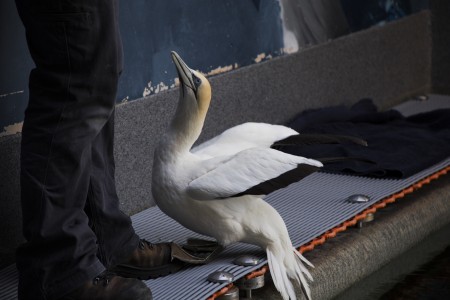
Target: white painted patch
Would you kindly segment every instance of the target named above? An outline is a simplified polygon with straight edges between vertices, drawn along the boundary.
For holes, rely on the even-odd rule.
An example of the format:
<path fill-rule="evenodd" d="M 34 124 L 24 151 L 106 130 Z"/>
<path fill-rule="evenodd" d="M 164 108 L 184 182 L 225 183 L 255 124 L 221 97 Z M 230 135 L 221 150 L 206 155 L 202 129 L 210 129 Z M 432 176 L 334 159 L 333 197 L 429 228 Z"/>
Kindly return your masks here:
<path fill-rule="evenodd" d="M 145 87 L 143 93 L 143 97 L 146 97 L 150 95 L 152 90 L 151 91 L 152 87 L 152 83 L 150 80 L 147 85 L 147 87 Z"/>
<path fill-rule="evenodd" d="M 260 53 L 262 54 L 258 54 L 256 58 L 254 59 L 255 63 L 258 63 L 262 61 L 266 56 L 266 54 L 264 53 Z"/>
<path fill-rule="evenodd" d="M 286 14 L 284 5 L 285 6 L 287 5 L 286 1 L 281 0 L 280 3 L 281 13 L 280 13 L 283 26 L 283 39 L 284 47 L 282 50 L 283 53 L 287 53 L 288 54 L 297 52 L 299 49 L 299 44 L 297 38 L 294 33 L 294 32 L 288 29 L 286 25 L 287 19 L 287 18 Z"/>
<path fill-rule="evenodd" d="M 4 127 L 4 131 L 0 133 L 0 137 L 7 136 L 7 135 L 11 135 L 19 133 L 22 131 L 23 122 L 19 122 L 21 123 L 17 123 Z"/>
<path fill-rule="evenodd" d="M 299 48 L 297 47 L 285 47 L 280 50 L 282 54 L 283 53 L 286 54 L 290 54 L 298 52 Z"/>
<path fill-rule="evenodd" d="M 24 93 L 24 90 L 20 90 L 20 91 L 11 92 L 11 93 L 2 94 L 1 93 L 0 98 L 4 98 L 8 96 L 17 95 L 15 94 L 20 94 Z"/>
<path fill-rule="evenodd" d="M 219 74 L 230 71 L 234 69 L 236 69 L 240 66 L 236 63 L 234 65 L 230 65 L 222 67 L 223 66 L 220 66 L 210 71 L 206 74 L 206 76 L 210 76 Z"/>
<path fill-rule="evenodd" d="M 151 80 L 144 89 L 142 96 L 145 97 L 150 96 L 148 95 L 156 94 L 163 91 L 180 86 L 180 82 L 178 77 L 174 79 L 174 83 L 170 85 L 169 86 L 162 82 L 156 85 L 152 85 L 152 84 Z M 223 73 L 239 68 L 239 64 L 235 63 L 234 64 L 222 67 L 223 66 L 220 66 L 212 70 L 205 74 L 197 69 L 198 72 L 203 74 L 206 76 L 210 76 L 219 74 Z M 129 101 L 127 96 L 126 101 L 122 100 L 122 103 Z"/>
<path fill-rule="evenodd" d="M 274 57 L 270 54 L 269 54 L 262 53 L 258 54 L 256 58 L 254 60 L 255 63 L 260 63 L 260 62 L 272 59 Z"/>
<path fill-rule="evenodd" d="M 152 86 L 152 82 L 150 81 L 144 89 L 143 93 L 143 97 L 146 97 L 150 95 L 151 94 L 156 94 L 162 91 L 168 90 L 169 88 L 170 87 L 166 85 L 162 82 L 161 82 L 155 86 Z"/>

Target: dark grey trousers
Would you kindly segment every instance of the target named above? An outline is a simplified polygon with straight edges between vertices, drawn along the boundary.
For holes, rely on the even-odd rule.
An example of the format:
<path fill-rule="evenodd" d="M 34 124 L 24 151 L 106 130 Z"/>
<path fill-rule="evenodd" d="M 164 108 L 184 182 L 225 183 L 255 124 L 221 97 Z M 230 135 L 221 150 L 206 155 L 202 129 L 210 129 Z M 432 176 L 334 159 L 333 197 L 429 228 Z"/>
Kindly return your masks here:
<path fill-rule="evenodd" d="M 16 0 L 17 7 L 25 28 L 29 50 L 36 66 L 31 72 L 29 80 L 30 97 L 23 126 L 21 156 L 21 194 L 23 218 L 23 230 L 26 241 L 17 251 L 17 266 L 20 274 L 19 299 L 55 299 L 79 286 L 127 256 L 137 247 L 138 239 L 131 225 L 130 218 L 120 211 L 115 187 L 113 147 L 114 131 L 114 112 L 117 84 L 122 66 L 122 51 L 117 18 L 117 0 Z"/>

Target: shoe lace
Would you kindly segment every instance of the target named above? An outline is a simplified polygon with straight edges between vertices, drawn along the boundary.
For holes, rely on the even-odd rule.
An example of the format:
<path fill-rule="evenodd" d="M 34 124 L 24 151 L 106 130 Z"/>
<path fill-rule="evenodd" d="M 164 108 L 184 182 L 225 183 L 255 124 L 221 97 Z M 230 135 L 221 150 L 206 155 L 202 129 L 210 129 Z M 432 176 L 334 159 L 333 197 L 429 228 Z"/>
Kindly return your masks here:
<path fill-rule="evenodd" d="M 145 250 L 145 246 L 146 246 L 151 249 L 153 249 L 154 245 L 154 244 L 144 239 L 141 239 L 139 242 L 139 248 L 143 250 L 144 248 Z"/>
<path fill-rule="evenodd" d="M 94 285 L 98 285 L 101 282 L 103 282 L 103 285 L 106 286 L 110 283 L 111 279 L 117 275 L 113 272 L 106 270 L 96 277 L 94 278 L 93 283 Z"/>

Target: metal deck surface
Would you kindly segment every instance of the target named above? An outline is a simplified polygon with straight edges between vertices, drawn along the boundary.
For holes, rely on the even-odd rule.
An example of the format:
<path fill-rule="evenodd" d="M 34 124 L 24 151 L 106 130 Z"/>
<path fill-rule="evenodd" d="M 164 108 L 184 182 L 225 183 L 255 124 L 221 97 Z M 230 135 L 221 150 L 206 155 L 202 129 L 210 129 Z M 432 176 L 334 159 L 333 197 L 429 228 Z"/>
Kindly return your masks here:
<path fill-rule="evenodd" d="M 433 166 L 406 179 L 378 179 L 365 177 L 330 174 L 319 172 L 311 175 L 301 181 L 267 196 L 266 200 L 278 211 L 285 221 L 294 246 L 299 247 L 358 214 L 376 202 L 398 192 L 420 180 L 450 165 L 450 157 L 440 163 Z M 219 284 L 209 283 L 206 279 L 209 274 L 218 270 L 226 271 L 234 274 L 236 280 L 266 264 L 265 253 L 258 247 L 242 243 L 238 243 L 229 247 L 214 260 L 207 265 L 188 267 L 174 274 L 145 282 L 151 288 L 154 298 L 158 300 L 173 299 L 188 300 L 205 299 L 228 284 Z M 132 216 L 133 225 L 140 236 L 152 242 L 166 241 L 185 242 L 188 237 L 202 237 L 180 225 L 165 215 L 155 206 Z M 17 291 L 17 272 L 14 264 L 0 271 L 0 300 L 16 299 Z M 233 259 L 241 254 L 252 254 L 262 258 L 261 264 L 253 267 L 245 267 L 237 266 L 232 263 Z M 422 103 L 416 101 L 398 110 L 418 113 L 434 102 Z M 353 194 L 364 194 L 370 197 L 370 202 L 357 204 L 347 202 L 346 199 Z M 444 103 L 439 103 L 439 109 L 448 105 L 449 96 Z"/>
<path fill-rule="evenodd" d="M 378 179 L 363 177 L 339 175 L 323 173 L 314 173 L 301 181 L 267 196 L 266 201 L 276 208 L 285 221 L 294 246 L 298 247 L 306 243 L 359 213 L 378 201 L 401 190 L 430 175 L 450 165 L 450 157 L 440 163 L 429 168 L 406 179 L 397 180 L 393 179 Z M 259 268 L 266 264 L 265 253 L 258 247 L 242 243 L 238 243 L 229 247 L 208 265 L 190 267 L 186 268 L 175 274 L 145 282 L 151 288 L 155 299 L 205 299 L 226 285 L 209 283 L 206 279 L 209 274 L 218 270 L 226 271 L 235 275 L 235 279 L 239 279 L 251 271 Z M 187 237 L 202 237 L 183 227 L 165 215 L 155 206 L 132 216 L 132 220 L 137 233 L 142 237 L 154 242 L 171 240 L 180 243 L 185 242 Z M 0 271 L 0 299 L 16 299 L 17 275 L 15 265 Z M 262 261 L 258 266 L 250 267 L 237 266 L 232 263 L 233 259 L 242 254 L 251 254 L 261 257 Z M 367 203 L 353 204 L 345 200 L 353 194 L 364 194 L 369 196 L 371 200 Z"/>

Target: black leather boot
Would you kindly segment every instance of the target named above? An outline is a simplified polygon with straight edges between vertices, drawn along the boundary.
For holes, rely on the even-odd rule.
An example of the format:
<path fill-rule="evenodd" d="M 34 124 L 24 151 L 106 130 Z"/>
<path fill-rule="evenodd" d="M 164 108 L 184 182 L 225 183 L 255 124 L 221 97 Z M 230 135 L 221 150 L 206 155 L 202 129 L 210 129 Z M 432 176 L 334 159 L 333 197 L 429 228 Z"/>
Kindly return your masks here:
<path fill-rule="evenodd" d="M 118 276 L 114 273 L 109 271 L 105 271 L 93 280 L 86 283 L 80 287 L 61 298 L 58 300 L 152 300 L 152 295 L 150 290 L 141 280 L 130 278 L 125 278 Z"/>
<path fill-rule="evenodd" d="M 172 249 L 173 243 L 163 243 L 153 244 L 145 240 L 140 240 L 139 246 L 130 256 L 127 260 L 121 263 L 111 270 L 121 276 L 126 277 L 138 278 L 142 280 L 146 280 L 152 278 L 156 278 L 176 272 L 183 267 L 184 263 L 172 256 Z"/>

